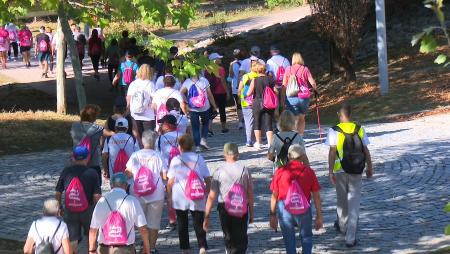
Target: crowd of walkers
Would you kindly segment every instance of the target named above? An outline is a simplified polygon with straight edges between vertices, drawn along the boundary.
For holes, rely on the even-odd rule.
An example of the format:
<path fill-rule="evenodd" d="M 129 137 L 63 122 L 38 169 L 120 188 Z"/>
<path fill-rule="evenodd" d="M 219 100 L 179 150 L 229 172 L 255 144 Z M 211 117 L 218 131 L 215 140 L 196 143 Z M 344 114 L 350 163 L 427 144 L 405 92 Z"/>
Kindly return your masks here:
<path fill-rule="evenodd" d="M 233 59 L 228 68 L 223 67 L 222 56 L 216 52 L 205 52 L 209 59 L 219 66 L 218 75 L 204 71 L 183 80 L 175 78 L 170 60 L 164 64 L 150 57 L 138 57 L 140 51 L 126 31 L 105 50 L 101 33 L 94 29 L 86 43 L 97 76 L 102 55 L 106 52 L 106 63 L 111 83 L 117 91 L 112 114 L 103 127 L 95 123 L 101 109 L 95 105 L 86 105 L 80 114 L 80 121 L 73 124 L 70 132 L 73 143 L 71 162 L 62 172 L 55 188 L 55 198 L 44 202 L 44 217 L 33 222 L 24 249 L 24 253 L 44 253 L 45 248 L 57 253 L 76 253 L 83 236 L 88 238 L 88 253 L 136 253 L 136 228 L 143 240 L 142 253 L 158 253 L 157 241 L 164 209 L 168 218 L 167 230 L 178 230 L 180 253 L 188 253 L 191 248 L 189 237 L 189 216 L 192 222 L 200 254 L 208 251 L 207 235 L 215 202 L 224 237 L 225 253 L 244 254 L 248 248 L 247 226 L 255 220 L 254 196 L 259 194 L 253 188 L 252 169 L 240 161 L 238 144 L 228 142 L 223 147 L 223 160 L 217 170 L 211 170 L 202 154 L 210 148 L 206 139 L 215 135 L 210 126 L 215 117 L 220 116 L 221 134 L 227 135 L 229 126 L 226 108 L 229 101 L 233 101 L 237 112 L 239 130 L 245 129 L 245 145 L 256 150 L 267 149 L 267 159 L 273 162 L 273 175 L 270 186 L 271 200 L 266 206 L 268 210 L 267 223 L 275 230 L 280 226 L 287 254 L 296 253 L 296 231 L 300 232 L 302 253 L 311 253 L 313 246 L 313 227 L 317 230 L 323 227 L 320 188 L 315 172 L 310 166 L 304 142 L 305 120 L 311 98 L 317 93 L 316 83 L 309 69 L 305 64 L 300 53 L 294 53 L 290 60 L 280 54 L 280 49 L 275 45 L 270 48 L 271 59 L 261 60 L 261 49 L 257 46 L 251 47 L 249 56 L 245 55 L 244 49 L 232 50 Z M 330 181 L 336 186 L 337 200 L 337 218 L 334 224 L 337 231 L 345 234 L 345 244 L 350 248 L 357 244 L 357 232 L 361 191 L 361 176 L 365 168 L 368 178 L 373 175 L 367 135 L 362 127 L 351 120 L 351 105 L 342 105 L 338 112 L 339 124 L 330 129 L 326 142 L 330 149 L 328 159 Z M 103 194 L 101 188 L 103 180 L 109 180 L 111 191 Z M 82 35 L 77 26 L 73 30 L 78 43 Z M 175 47 L 171 49 L 171 59 L 176 59 L 178 51 Z M 39 59 L 46 59 L 48 55 L 42 54 Z"/>

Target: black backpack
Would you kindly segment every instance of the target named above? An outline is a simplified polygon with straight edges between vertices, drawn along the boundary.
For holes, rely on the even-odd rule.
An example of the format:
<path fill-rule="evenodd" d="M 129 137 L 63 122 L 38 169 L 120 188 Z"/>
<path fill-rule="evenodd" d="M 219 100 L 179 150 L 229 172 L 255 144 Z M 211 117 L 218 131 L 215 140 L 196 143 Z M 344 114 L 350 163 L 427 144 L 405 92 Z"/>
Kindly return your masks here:
<path fill-rule="evenodd" d="M 52 242 L 52 241 L 54 238 L 59 229 L 62 222 L 61 219 L 52 237 L 51 238 L 47 237 L 46 239 L 43 238 L 39 235 L 38 230 L 36 225 L 37 223 L 37 221 L 35 221 L 35 229 L 38 236 L 38 237 L 43 240 L 39 244 L 35 246 L 35 253 L 38 254 L 56 254 L 61 249 L 62 245 L 62 243 L 57 250 L 54 250 L 54 248 Z"/>
<path fill-rule="evenodd" d="M 337 151 L 338 160 L 340 160 L 342 168 L 346 173 L 351 174 L 362 174 L 364 170 L 366 162 L 366 157 L 364 151 L 364 146 L 362 140 L 358 134 L 362 126 L 356 125 L 355 129 L 353 133 L 346 133 L 338 126 L 334 126 L 332 129 L 340 133 L 342 133 L 345 137 L 343 147 L 343 151 L 344 155 L 342 159 Z"/>
<path fill-rule="evenodd" d="M 295 139 L 297 137 L 298 133 L 294 133 L 296 134 L 291 138 L 287 137 L 284 139 L 282 139 L 277 133 L 276 135 L 283 143 L 283 145 L 277 155 L 276 162 L 277 167 L 281 167 L 286 165 L 289 162 L 288 157 L 288 152 L 289 148 L 292 144 L 292 143 Z"/>

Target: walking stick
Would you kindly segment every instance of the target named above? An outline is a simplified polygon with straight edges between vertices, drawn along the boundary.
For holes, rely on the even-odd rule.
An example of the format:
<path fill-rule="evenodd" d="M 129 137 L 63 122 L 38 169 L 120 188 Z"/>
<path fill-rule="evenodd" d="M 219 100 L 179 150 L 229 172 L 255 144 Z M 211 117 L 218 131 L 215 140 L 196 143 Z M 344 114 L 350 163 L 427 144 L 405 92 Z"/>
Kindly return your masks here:
<path fill-rule="evenodd" d="M 320 121 L 319 104 L 319 97 L 317 92 L 315 90 L 314 92 L 316 104 L 317 124 L 318 122 L 319 135 L 321 141 L 322 139 L 322 133 Z"/>

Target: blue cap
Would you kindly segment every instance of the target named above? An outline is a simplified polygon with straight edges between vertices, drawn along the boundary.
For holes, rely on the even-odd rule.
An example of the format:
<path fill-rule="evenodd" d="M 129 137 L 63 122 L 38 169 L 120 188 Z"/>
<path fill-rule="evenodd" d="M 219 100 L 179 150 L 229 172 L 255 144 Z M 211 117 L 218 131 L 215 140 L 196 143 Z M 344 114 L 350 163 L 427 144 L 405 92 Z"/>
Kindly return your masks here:
<path fill-rule="evenodd" d="M 116 173 L 112 175 L 111 180 L 111 185 L 122 184 L 127 184 L 128 180 L 127 176 L 123 173 Z"/>
<path fill-rule="evenodd" d="M 73 149 L 73 158 L 76 160 L 83 160 L 87 158 L 89 154 L 89 150 L 84 146 L 78 146 Z"/>

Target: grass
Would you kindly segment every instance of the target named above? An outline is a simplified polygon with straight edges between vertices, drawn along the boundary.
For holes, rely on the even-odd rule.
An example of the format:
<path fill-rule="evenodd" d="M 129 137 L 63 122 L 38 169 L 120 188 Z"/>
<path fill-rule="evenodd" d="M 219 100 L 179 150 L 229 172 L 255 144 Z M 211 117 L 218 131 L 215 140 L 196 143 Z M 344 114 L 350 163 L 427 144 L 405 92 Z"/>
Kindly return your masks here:
<path fill-rule="evenodd" d="M 69 149 L 72 145 L 72 141 L 70 135 L 71 124 L 76 121 L 79 121 L 79 117 L 75 115 L 60 115 L 50 111 L 20 111 L 16 112 L 6 112 L 0 113 L 0 141 L 0 155 L 11 154 L 17 154 L 31 152 L 59 149 Z M 100 120 L 97 123 L 103 125 L 104 121 Z"/>
<path fill-rule="evenodd" d="M 448 247 L 447 247 L 431 252 L 431 254 L 446 254 L 450 253 L 450 246 Z"/>

